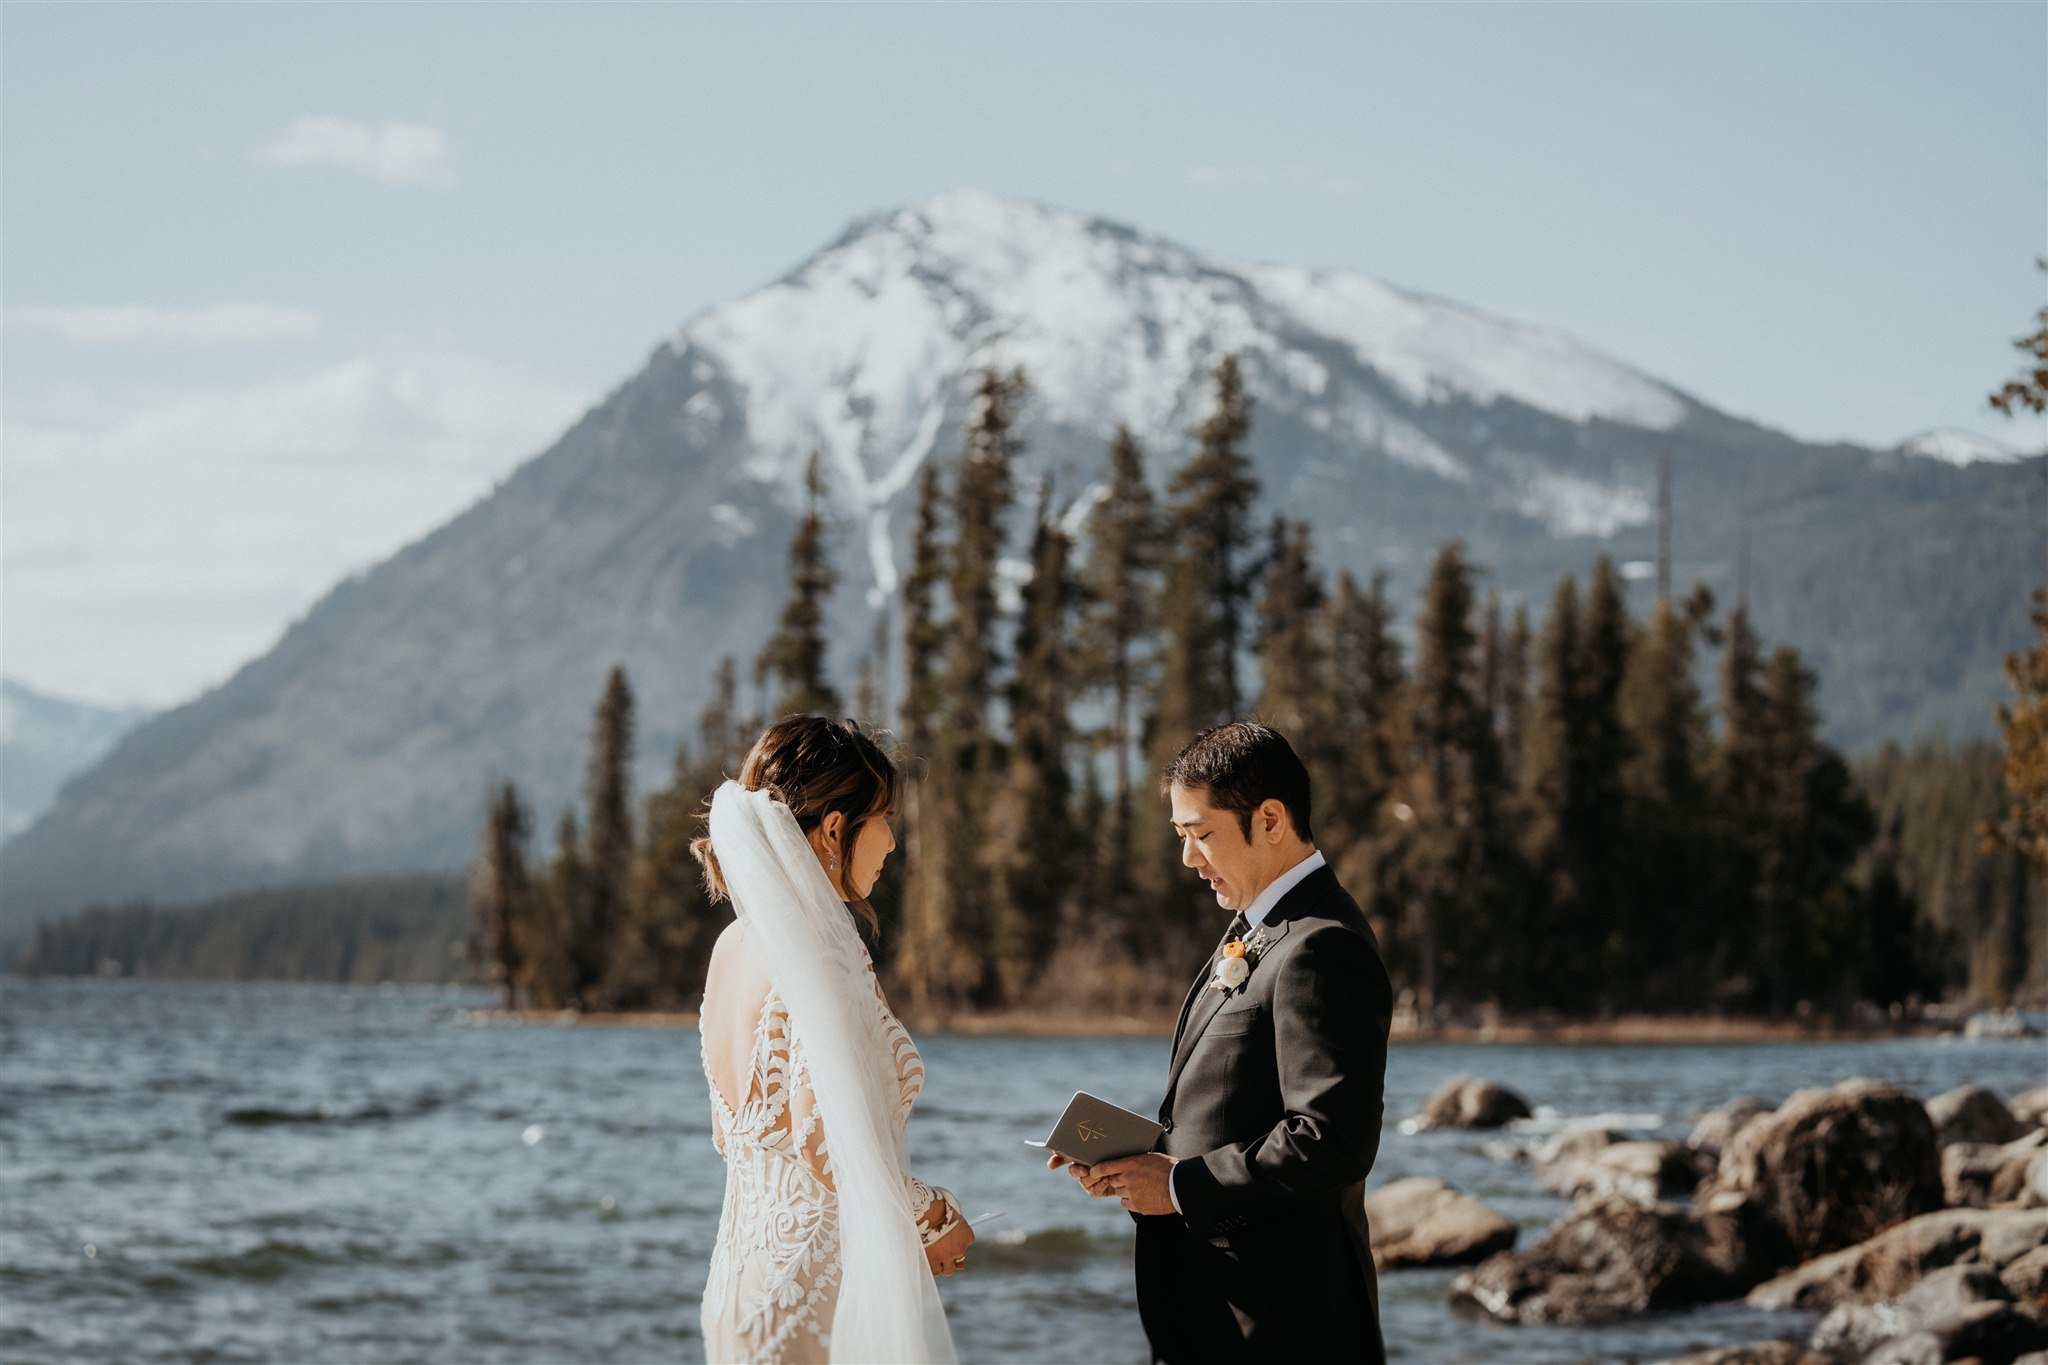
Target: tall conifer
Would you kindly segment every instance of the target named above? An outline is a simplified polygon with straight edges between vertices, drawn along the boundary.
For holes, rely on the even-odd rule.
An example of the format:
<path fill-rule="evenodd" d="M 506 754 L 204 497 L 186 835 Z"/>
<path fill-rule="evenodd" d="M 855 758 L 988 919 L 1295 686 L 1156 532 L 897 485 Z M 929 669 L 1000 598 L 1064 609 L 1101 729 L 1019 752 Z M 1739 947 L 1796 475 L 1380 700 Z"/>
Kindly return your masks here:
<path fill-rule="evenodd" d="M 827 681 L 825 669 L 824 606 L 836 587 L 837 577 L 826 546 L 825 486 L 821 453 L 813 451 L 806 468 L 804 509 L 788 550 L 789 594 L 776 630 L 756 663 L 756 685 L 774 679 L 776 686 L 770 712 L 775 715 L 818 713 L 836 715 L 841 709 L 840 697 Z"/>
<path fill-rule="evenodd" d="M 593 1007 L 608 1007 L 617 992 L 609 979 L 620 969 L 630 970 L 630 950 L 621 932 L 628 921 L 635 839 L 631 787 L 634 734 L 633 695 L 622 666 L 612 668 L 596 712 L 585 789 L 588 812 L 588 896 L 585 925 L 578 952 L 583 992 Z"/>
<path fill-rule="evenodd" d="M 1008 767 L 990 835 L 995 875 L 992 944 L 996 995 L 1008 1003 L 1020 999 L 1046 962 L 1086 861 L 1073 820 L 1073 786 L 1069 766 L 1072 738 L 1068 713 L 1073 668 L 1068 649 L 1077 592 L 1071 569 L 1072 540 L 1052 517 L 1049 484 L 1042 490 L 1030 554 L 1031 576 L 1022 589 L 1022 612 L 1015 641 L 1016 675 L 1008 691 L 1012 730 Z"/>

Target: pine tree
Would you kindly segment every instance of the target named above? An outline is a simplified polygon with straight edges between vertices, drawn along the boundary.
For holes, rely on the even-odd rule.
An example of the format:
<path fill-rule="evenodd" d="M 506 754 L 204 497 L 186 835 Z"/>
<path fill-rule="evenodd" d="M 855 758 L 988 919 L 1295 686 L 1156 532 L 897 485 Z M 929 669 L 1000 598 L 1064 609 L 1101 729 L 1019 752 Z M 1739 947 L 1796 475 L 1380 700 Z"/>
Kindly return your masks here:
<path fill-rule="evenodd" d="M 1444 996 L 1485 987 L 1500 929 L 1481 916 L 1502 904 L 1503 862 L 1497 792 L 1485 778 L 1499 771 L 1496 737 L 1480 691 L 1472 573 L 1460 541 L 1443 547 L 1432 567 L 1417 628 L 1417 656 L 1408 698 L 1408 761 L 1395 816 L 1404 808 L 1400 894 L 1407 899 L 1398 950 L 1428 1010 Z"/>
<path fill-rule="evenodd" d="M 540 937 L 547 947 L 531 959 L 532 1003 L 538 1008 L 579 1010 L 592 1007 L 586 993 L 591 983 L 587 973 L 585 945 L 590 941 L 591 876 L 582 849 L 582 835 L 573 809 L 564 809 L 557 831 L 556 851 L 540 901 L 539 918 L 545 929 Z"/>
<path fill-rule="evenodd" d="M 1249 558 L 1253 540 L 1252 507 L 1260 489 L 1243 446 L 1250 430 L 1251 399 L 1243 390 L 1237 357 L 1227 354 L 1215 369 L 1215 409 L 1197 430 L 1198 451 L 1173 479 L 1170 519 L 1174 537 L 1176 566 L 1194 596 L 1197 631 L 1186 643 L 1203 690 L 1193 728 L 1200 729 L 1238 717 L 1243 707 L 1238 665 L 1257 579 L 1258 565 Z"/>
<path fill-rule="evenodd" d="M 836 588 L 838 576 L 828 557 L 824 504 L 826 491 L 821 453 L 814 451 L 805 468 L 805 506 L 789 548 L 790 593 L 777 628 L 755 665 L 757 686 L 774 677 L 779 687 L 771 710 L 777 715 L 817 713 L 835 715 L 841 710 L 840 698 L 825 676 L 824 604 Z"/>
<path fill-rule="evenodd" d="M 1709 742 L 1706 712 L 1694 678 L 1697 636 L 1714 608 L 1711 595 L 1702 586 L 1685 606 L 1660 598 L 1630 658 L 1617 703 L 1629 753 L 1621 775 L 1628 829 L 1617 854 L 1625 904 L 1633 916 L 1621 978 L 1642 988 L 1646 999 L 1704 1004 L 1696 968 L 1711 949 L 1710 928 L 1718 908 L 1701 893 L 1712 884 L 1716 830 L 1707 805 L 1704 769 Z"/>
<path fill-rule="evenodd" d="M 1007 1004 L 1020 1000 L 1045 964 L 1085 861 L 1074 824 L 1069 760 L 1072 738 L 1068 717 L 1073 669 L 1067 646 L 1078 593 L 1070 568 L 1072 541 L 1051 516 L 1050 484 L 1042 490 L 1031 550 L 1031 576 L 1022 589 L 1022 613 L 1015 642 L 1016 674 L 1009 691 L 1012 737 L 1009 762 L 991 834 L 994 887 L 991 942 L 996 996 Z"/>
<path fill-rule="evenodd" d="M 1119 905 L 1128 895 L 1134 814 L 1132 764 L 1138 749 L 1137 702 L 1152 687 L 1158 666 L 1152 648 L 1158 605 L 1162 531 L 1155 500 L 1144 472 L 1142 451 L 1126 426 L 1120 426 L 1110 448 L 1108 490 L 1089 512 L 1086 529 L 1089 551 L 1080 574 L 1085 611 L 1081 628 L 1083 647 L 1080 666 L 1092 687 L 1108 693 L 1109 712 L 1106 742 L 1112 758 L 1113 799 L 1104 853 L 1109 878 L 1105 888 Z"/>
<path fill-rule="evenodd" d="M 904 697 L 900 728 L 906 752 L 913 757 L 903 798 L 903 922 L 896 944 L 895 967 L 915 1008 L 928 1009 L 965 977 L 953 928 L 953 910 L 944 870 L 948 861 L 947 831 L 935 799 L 930 770 L 938 731 L 940 696 L 940 659 L 946 636 L 938 598 L 945 576 L 944 489 L 938 467 L 926 464 L 920 476 L 912 535 L 910 567 L 902 585 Z"/>
<path fill-rule="evenodd" d="M 2016 695 L 2014 701 L 1996 708 L 2004 746 L 2002 769 L 2011 799 L 2010 814 L 1993 829 L 1999 839 L 2031 860 L 2037 868 L 2048 870 L 2048 585 L 2034 592 L 2029 616 L 2037 637 L 2029 649 L 2006 656 L 2004 669 Z"/>
<path fill-rule="evenodd" d="M 1498 704 L 1504 786 L 1510 790 L 1518 789 L 1523 779 L 1523 759 L 1529 703 L 1529 670 L 1532 647 L 1531 629 L 1526 605 L 1517 603 L 1502 649 L 1498 686 Z"/>
<path fill-rule="evenodd" d="M 1259 612 L 1258 660 L 1261 685 L 1259 712 L 1264 720 L 1289 738 L 1311 767 L 1313 775 L 1323 777 L 1322 790 L 1331 790 L 1336 774 L 1330 771 L 1314 772 L 1326 756 L 1313 751 L 1329 742 L 1331 681 L 1323 615 L 1327 593 L 1312 556 L 1311 532 L 1306 522 L 1274 521 L 1271 533 L 1272 544 Z"/>
<path fill-rule="evenodd" d="M 1719 731 L 1708 765 L 1712 806 L 1716 814 L 1716 849 L 1722 854 L 1712 880 L 1711 900 L 1719 908 L 1710 952 L 1701 979 L 1725 986 L 1732 998 L 1755 992 L 1759 926 L 1757 849 L 1768 832 L 1764 703 L 1760 679 L 1763 666 L 1760 643 L 1749 623 L 1746 609 L 1739 603 L 1726 620 L 1718 691 Z"/>
<path fill-rule="evenodd" d="M 1370 844 L 1378 836 L 1381 813 L 1401 774 L 1401 703 L 1405 672 L 1385 571 L 1376 571 L 1364 592 L 1348 572 L 1341 573 L 1328 609 L 1330 646 L 1330 735 L 1347 759 L 1331 783 L 1316 792 L 1317 830 L 1348 884 L 1363 884 L 1374 876 Z M 1349 849 L 1359 850 L 1358 859 L 1345 858 Z"/>
<path fill-rule="evenodd" d="M 936 813 L 945 826 L 945 878 L 954 906 L 954 930 L 964 950 L 952 989 L 986 1002 L 997 988 L 991 969 L 995 908 L 989 884 L 989 807 L 1001 784 L 1001 751 L 993 714 L 1001 668 L 998 578 L 1007 517 L 1014 499 L 1014 462 L 1021 446 L 1015 431 L 1017 409 L 1027 391 L 1022 373 L 989 370 L 982 375 L 964 457 L 954 486 L 952 541 L 947 586 L 951 607 L 939 687 L 940 709 L 931 776 Z"/>
<path fill-rule="evenodd" d="M 890 643 L 890 612 L 886 602 L 877 612 L 876 623 L 869 651 L 862 661 L 858 673 L 855 694 L 855 715 L 865 726 L 884 730 L 888 725 L 889 702 L 888 689 Z"/>
<path fill-rule="evenodd" d="M 1523 813 L 1522 856 L 1534 880 L 1528 914 L 1513 936 L 1515 947 L 1529 964 L 1529 981 L 1554 996 L 1585 1003 L 1597 984 L 1598 964 L 1586 960 L 1597 944 L 1587 904 L 1587 856 L 1613 856 L 1613 850 L 1594 851 L 1588 844 L 1587 741 L 1586 692 L 1582 684 L 1580 596 L 1575 578 L 1560 579 L 1536 647 L 1535 686 L 1525 733 L 1520 797 Z"/>
<path fill-rule="evenodd" d="M 630 897 L 635 842 L 631 788 L 634 734 L 633 695 L 622 667 L 612 668 L 595 716 L 585 795 L 589 813 L 588 852 L 588 897 L 583 930 L 576 947 L 579 971 L 579 993 L 595 1008 L 609 1007 L 621 991 L 612 978 L 635 970 L 631 944 L 622 933 L 631 916 Z"/>
<path fill-rule="evenodd" d="M 1628 759 L 1627 736 L 1620 719 L 1619 694 L 1627 670 L 1632 626 L 1627 613 L 1619 574 L 1609 556 L 1599 556 L 1587 588 L 1582 637 L 1579 644 L 1581 702 L 1584 726 L 1580 788 L 1584 801 L 1583 845 L 1577 856 L 1581 866 L 1588 921 L 1586 951 L 1600 973 L 1600 993 L 1611 1003 L 1617 989 L 1626 987 L 1627 935 L 1632 926 L 1627 922 L 1620 850 L 1625 847 L 1625 802 L 1622 773 Z"/>
<path fill-rule="evenodd" d="M 1782 1011 L 1832 985 L 1830 975 L 1855 958 L 1845 908 L 1850 899 L 1847 874 L 1875 833 L 1875 818 L 1851 780 L 1846 764 L 1819 736 L 1820 719 L 1815 699 L 1819 680 L 1791 647 L 1781 645 L 1771 655 L 1762 692 L 1764 818 L 1753 827 L 1758 1000 L 1767 1010 Z"/>
<path fill-rule="evenodd" d="M 529 954 L 542 947 L 533 922 L 534 896 L 528 859 L 531 818 L 514 784 L 506 781 L 488 802 L 478 861 L 471 883 L 471 907 L 476 926 L 473 957 L 485 979 L 497 981 L 505 1007 L 514 1008 L 530 989 Z"/>

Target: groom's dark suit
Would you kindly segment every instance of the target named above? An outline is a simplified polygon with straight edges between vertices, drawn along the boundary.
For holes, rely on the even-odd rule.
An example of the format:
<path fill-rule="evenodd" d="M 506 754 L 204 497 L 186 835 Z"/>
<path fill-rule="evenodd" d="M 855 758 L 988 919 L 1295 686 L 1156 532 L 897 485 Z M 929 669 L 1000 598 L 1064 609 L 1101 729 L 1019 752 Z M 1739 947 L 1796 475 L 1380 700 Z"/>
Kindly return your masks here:
<path fill-rule="evenodd" d="M 1178 1160 L 1171 1181 L 1180 1214 L 1138 1217 L 1136 1267 L 1140 1313 L 1156 1359 L 1167 1362 L 1384 1361 L 1377 1291 L 1363 1202 L 1365 1179 L 1375 1159 L 1381 1129 L 1391 990 L 1374 935 L 1355 902 L 1325 866 L 1309 874 L 1281 898 L 1262 926 L 1266 947 L 1244 985 L 1227 994 L 1211 984 L 1207 967 L 1182 1009 L 1160 1121 L 1168 1128 L 1158 1148 Z"/>

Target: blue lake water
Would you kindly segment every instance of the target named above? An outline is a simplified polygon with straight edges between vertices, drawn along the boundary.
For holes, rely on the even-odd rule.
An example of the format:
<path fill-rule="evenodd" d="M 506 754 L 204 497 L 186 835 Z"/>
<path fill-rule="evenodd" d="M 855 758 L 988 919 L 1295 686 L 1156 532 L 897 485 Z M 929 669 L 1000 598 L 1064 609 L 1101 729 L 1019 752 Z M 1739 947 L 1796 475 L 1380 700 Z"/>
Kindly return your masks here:
<path fill-rule="evenodd" d="M 617 1362 L 702 1360 L 697 1304 L 723 1191 L 694 1031 L 477 1024 L 455 1017 L 482 997 L 457 992 L 0 981 L 0 1361 Z M 920 1037 L 930 1076 L 911 1128 L 912 1163 L 925 1179 L 955 1188 L 971 1215 L 999 1208 L 964 1275 L 942 1287 L 963 1360 L 1143 1362 L 1132 1292 L 1129 1221 L 1112 1203 L 1088 1201 L 1026 1148 L 1076 1087 L 1147 1109 L 1164 1082 L 1164 1041 Z M 1564 1208 L 1521 1167 L 1486 1155 L 1488 1135 L 1394 1131 L 1436 1085 L 1461 1071 L 1494 1077 L 1522 1090 L 1553 1124 L 1604 1114 L 1641 1133 L 1683 1135 L 1697 1112 L 1741 1093 L 1776 1102 L 1797 1088 L 1863 1075 L 1891 1080 L 1925 1097 L 1972 1080 L 2008 1093 L 2048 1082 L 2048 1048 L 2037 1041 L 1919 1039 L 1869 1043 L 1599 1047 L 1396 1045 L 1389 1065 L 1388 1126 L 1373 1184 L 1426 1173 L 1483 1198 L 1525 1225 L 1525 1243 Z M 1417 1362 L 1655 1361 L 1693 1347 L 1769 1335 L 1800 1323 L 1733 1305 L 1599 1329 L 1501 1327 L 1450 1310 L 1449 1271 L 1384 1275 L 1385 1330 L 1394 1357 Z"/>

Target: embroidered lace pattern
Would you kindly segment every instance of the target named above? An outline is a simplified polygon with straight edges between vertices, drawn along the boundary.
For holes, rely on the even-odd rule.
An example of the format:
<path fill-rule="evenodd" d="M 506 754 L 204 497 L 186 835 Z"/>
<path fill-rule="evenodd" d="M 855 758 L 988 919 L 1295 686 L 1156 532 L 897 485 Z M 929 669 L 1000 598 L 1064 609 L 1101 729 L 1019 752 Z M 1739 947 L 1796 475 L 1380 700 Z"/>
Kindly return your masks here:
<path fill-rule="evenodd" d="M 793 1033 L 785 1007 L 771 986 L 755 1012 L 744 1096 L 735 1108 L 719 1088 L 712 1063 L 713 1034 L 720 1026 L 743 1026 L 730 1009 L 746 1009 L 745 1001 L 706 997 L 702 1011 L 705 1067 L 713 1112 L 713 1139 L 728 1168 L 725 1196 L 702 1307 L 707 1357 L 712 1362 L 826 1362 L 830 1328 L 842 1274 L 838 1214 L 826 1135 L 813 1103 L 803 1041 Z M 914 1044 L 876 988 L 875 1000 L 893 1052 L 901 1099 L 894 1121 L 900 1163 L 904 1127 L 924 1081 L 924 1065 Z M 913 1178 L 904 1167 L 907 1204 L 929 1243 L 957 1214 L 948 1195 Z"/>

